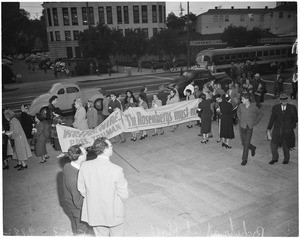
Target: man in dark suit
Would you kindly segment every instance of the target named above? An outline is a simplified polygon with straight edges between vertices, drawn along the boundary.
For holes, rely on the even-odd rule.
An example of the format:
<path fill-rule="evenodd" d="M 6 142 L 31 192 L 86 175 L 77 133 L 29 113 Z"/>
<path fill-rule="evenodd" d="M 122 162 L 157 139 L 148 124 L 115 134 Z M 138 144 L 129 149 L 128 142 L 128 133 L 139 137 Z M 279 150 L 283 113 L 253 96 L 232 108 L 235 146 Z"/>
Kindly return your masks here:
<path fill-rule="evenodd" d="M 71 213 L 71 224 L 74 235 L 80 235 L 78 234 L 84 235 L 88 231 L 88 227 L 86 223 L 81 221 L 81 213 L 83 201 L 83 198 L 77 188 L 78 175 L 79 169 L 81 165 L 86 159 L 86 155 L 87 153 L 85 149 L 79 145 L 75 145 L 70 147 L 68 151 L 68 155 L 72 163 L 65 164 L 63 171 L 63 181 L 64 195 L 65 201 Z"/>
<path fill-rule="evenodd" d="M 289 162 L 290 154 L 289 150 L 295 147 L 295 137 L 294 130 L 296 126 L 298 118 L 297 117 L 297 111 L 296 106 L 287 103 L 289 97 L 285 94 L 281 94 L 279 100 L 280 98 L 281 103 L 273 106 L 271 115 L 267 129 L 268 139 L 272 141 L 270 144 L 272 155 L 272 159 L 268 164 L 273 164 L 277 162 L 279 157 L 278 151 L 278 147 L 283 147 L 284 159 L 283 164 L 288 164 Z M 271 134 L 271 130 L 273 126 L 272 137 Z"/>

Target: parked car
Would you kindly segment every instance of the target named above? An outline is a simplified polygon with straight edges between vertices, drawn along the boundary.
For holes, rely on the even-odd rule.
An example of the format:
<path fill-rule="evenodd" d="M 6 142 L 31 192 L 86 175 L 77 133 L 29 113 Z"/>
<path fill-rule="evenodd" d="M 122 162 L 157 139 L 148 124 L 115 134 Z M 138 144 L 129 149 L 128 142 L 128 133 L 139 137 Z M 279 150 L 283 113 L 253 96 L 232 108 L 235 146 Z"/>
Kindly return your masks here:
<path fill-rule="evenodd" d="M 46 116 L 47 108 L 49 104 L 49 100 L 52 96 L 56 95 L 58 97 L 58 101 L 55 106 L 59 108 L 63 111 L 73 111 L 73 106 L 75 99 L 81 97 L 85 104 L 88 100 L 92 100 L 96 109 L 100 111 L 102 108 L 102 102 L 104 97 L 102 93 L 100 88 L 94 88 L 81 90 L 79 86 L 73 83 L 56 83 L 52 85 L 52 86 L 49 92 L 41 95 L 34 99 L 30 105 L 29 112 L 32 116 L 39 112 L 44 116 Z"/>
<path fill-rule="evenodd" d="M 184 72 L 183 75 L 175 79 L 172 83 L 168 85 L 167 89 L 173 88 L 176 83 L 178 86 L 178 90 L 181 97 L 183 96 L 183 92 L 186 86 L 192 82 L 194 79 L 195 85 L 198 85 L 200 90 L 202 90 L 204 84 L 208 82 L 212 79 L 214 79 L 216 83 L 220 83 L 221 84 L 223 89 L 226 90 L 228 89 L 228 85 L 231 81 L 231 80 L 225 72 L 217 73 L 212 74 L 209 69 L 201 68 L 197 68 L 193 69 L 190 69 Z"/>

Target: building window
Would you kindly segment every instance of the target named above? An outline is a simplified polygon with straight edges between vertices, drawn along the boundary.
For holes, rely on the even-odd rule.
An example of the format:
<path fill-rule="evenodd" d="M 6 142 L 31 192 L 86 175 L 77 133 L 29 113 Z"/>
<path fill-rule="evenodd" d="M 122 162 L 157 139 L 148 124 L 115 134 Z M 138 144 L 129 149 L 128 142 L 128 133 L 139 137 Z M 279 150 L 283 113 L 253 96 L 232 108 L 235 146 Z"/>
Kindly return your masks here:
<path fill-rule="evenodd" d="M 220 15 L 219 17 L 219 21 L 222 22 L 223 22 L 223 15 Z"/>
<path fill-rule="evenodd" d="M 214 22 L 218 22 L 218 15 L 214 15 Z"/>
<path fill-rule="evenodd" d="M 153 28 L 153 36 L 157 35 L 158 33 L 158 29 L 157 28 Z"/>
<path fill-rule="evenodd" d="M 75 56 L 76 58 L 80 58 L 81 56 L 81 54 L 80 47 L 75 47 Z"/>
<path fill-rule="evenodd" d="M 142 23 L 148 23 L 148 17 L 147 10 L 147 6 L 141 6 L 142 12 Z"/>
<path fill-rule="evenodd" d="M 244 15 L 241 15 L 240 17 L 240 21 L 244 21 Z"/>
<path fill-rule="evenodd" d="M 53 32 L 49 32 L 50 37 L 50 41 L 54 41 Z"/>
<path fill-rule="evenodd" d="M 72 40 L 71 37 L 71 31 L 65 31 L 65 40 L 67 41 L 71 41 Z"/>
<path fill-rule="evenodd" d="M 152 21 L 153 23 L 157 23 L 157 6 L 156 5 L 152 5 Z"/>
<path fill-rule="evenodd" d="M 52 10 L 53 14 L 53 18 L 54 26 L 58 26 L 59 24 L 57 10 L 57 8 L 53 8 Z"/>
<path fill-rule="evenodd" d="M 87 8 L 86 7 L 82 7 L 82 15 L 83 25 L 87 25 L 88 24 L 87 15 Z"/>
<path fill-rule="evenodd" d="M 66 26 L 70 25 L 70 21 L 68 12 L 68 8 L 62 8 L 63 16 L 63 22 L 64 26 Z"/>
<path fill-rule="evenodd" d="M 105 24 L 104 8 L 105 7 L 98 7 L 99 17 L 99 24 Z"/>
<path fill-rule="evenodd" d="M 149 38 L 148 29 L 149 28 L 142 28 L 142 32 L 144 33 L 145 37 Z"/>
<path fill-rule="evenodd" d="M 78 40 L 79 38 L 79 31 L 78 30 L 74 30 L 73 33 L 73 38 L 74 40 Z"/>
<path fill-rule="evenodd" d="M 95 25 L 94 16 L 94 12 L 93 7 L 89 7 L 89 24 L 91 25 Z"/>
<path fill-rule="evenodd" d="M 225 22 L 228 22 L 229 20 L 229 15 L 225 15 Z"/>
<path fill-rule="evenodd" d="M 56 41 L 60 41 L 60 32 L 59 31 L 55 31 L 55 39 Z"/>
<path fill-rule="evenodd" d="M 163 6 L 159 5 L 159 22 L 162 23 L 163 22 L 163 18 L 162 7 Z"/>
<path fill-rule="evenodd" d="M 47 9 L 47 16 L 48 22 L 48 26 L 52 26 L 51 15 L 50 9 L 51 8 Z"/>
<path fill-rule="evenodd" d="M 124 6 L 123 8 L 124 14 L 124 24 L 129 24 L 129 19 L 128 6 Z"/>
<path fill-rule="evenodd" d="M 72 6 L 71 11 L 72 25 L 78 25 L 78 21 L 77 8 L 73 7 Z"/>
<path fill-rule="evenodd" d="M 122 24 L 122 11 L 121 6 L 117 6 L 117 22 L 118 24 Z"/>
<path fill-rule="evenodd" d="M 283 18 L 283 12 L 279 12 L 279 17 L 280 19 Z"/>
<path fill-rule="evenodd" d="M 133 13 L 134 23 L 139 23 L 139 6 L 133 6 Z"/>
<path fill-rule="evenodd" d="M 111 6 L 107 6 L 106 8 L 107 16 L 107 24 L 113 24 L 112 11 L 112 7 Z"/>
<path fill-rule="evenodd" d="M 67 53 L 67 58 L 73 58 L 73 56 L 72 47 L 66 47 Z"/>
<path fill-rule="evenodd" d="M 260 21 L 264 21 L 264 14 L 261 14 L 260 17 Z"/>
<path fill-rule="evenodd" d="M 163 7 L 163 21 L 165 24 L 166 20 L 166 10 L 164 5 Z"/>

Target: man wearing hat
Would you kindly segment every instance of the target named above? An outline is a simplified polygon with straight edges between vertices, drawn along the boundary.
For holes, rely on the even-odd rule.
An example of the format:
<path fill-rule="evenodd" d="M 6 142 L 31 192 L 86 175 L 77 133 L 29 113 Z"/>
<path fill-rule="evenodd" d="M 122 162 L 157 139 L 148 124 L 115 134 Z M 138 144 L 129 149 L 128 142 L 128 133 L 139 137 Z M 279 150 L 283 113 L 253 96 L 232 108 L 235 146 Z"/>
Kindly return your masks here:
<path fill-rule="evenodd" d="M 259 123 L 263 116 L 263 113 L 255 104 L 251 103 L 251 94 L 249 93 L 243 93 L 241 97 L 242 104 L 240 104 L 237 111 L 237 115 L 239 120 L 240 128 L 240 132 L 241 140 L 243 147 L 242 163 L 240 164 L 243 166 L 247 164 L 249 149 L 251 150 L 251 155 L 255 157 L 256 146 L 255 146 L 251 144 L 251 140 L 253 132 L 253 128 Z"/>
<path fill-rule="evenodd" d="M 292 105 L 293 104 L 288 104 L 288 97 L 285 93 L 281 93 L 279 98 L 281 103 L 274 105 L 272 109 L 272 113 L 267 127 L 267 132 L 268 140 L 272 140 L 270 144 L 272 155 L 272 159 L 268 164 L 273 164 L 277 162 L 279 157 L 278 151 L 278 147 L 282 147 L 284 156 L 283 164 L 288 164 L 289 162 L 290 154 L 289 150 L 295 147 L 295 137 L 294 130 L 296 126 L 298 120 L 297 115 L 297 111 L 296 106 Z M 271 135 L 271 130 L 273 127 L 272 136 Z"/>

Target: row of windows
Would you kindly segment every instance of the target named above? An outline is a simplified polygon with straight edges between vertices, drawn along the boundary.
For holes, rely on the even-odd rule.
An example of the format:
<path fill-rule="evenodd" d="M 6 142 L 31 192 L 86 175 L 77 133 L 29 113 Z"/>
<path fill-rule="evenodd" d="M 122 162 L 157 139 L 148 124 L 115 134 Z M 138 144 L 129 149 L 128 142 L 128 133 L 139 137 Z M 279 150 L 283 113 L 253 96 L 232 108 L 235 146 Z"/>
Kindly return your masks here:
<path fill-rule="evenodd" d="M 61 38 L 60 31 L 56 31 L 52 32 L 50 30 L 49 35 L 49 40 L 52 41 L 59 41 L 63 40 Z M 71 31 L 64 31 L 65 39 L 65 41 L 72 41 L 72 35 Z M 74 30 L 73 33 L 73 40 L 75 41 L 79 39 L 79 32 L 78 30 Z M 142 28 L 142 30 L 145 34 L 146 37 L 149 38 L 149 35 L 148 28 Z M 153 35 L 157 35 L 158 31 L 164 29 L 162 28 L 153 28 Z M 127 31 L 128 33 L 130 29 L 125 29 L 124 32 L 121 28 L 120 30 L 121 32 L 126 35 Z M 134 30 L 135 32 L 138 31 L 138 28 L 135 28 Z"/>
<path fill-rule="evenodd" d="M 224 22 L 222 21 L 228 22 L 229 20 L 229 15 L 214 15 L 214 22 Z M 248 16 L 250 20 L 250 21 L 254 21 L 254 15 L 252 14 L 248 14 Z M 240 15 L 240 21 L 245 21 L 245 15 Z M 264 21 L 264 15 L 262 14 L 258 17 L 260 17 L 260 21 Z"/>
<path fill-rule="evenodd" d="M 62 8 L 62 18 L 64 26 L 75 25 L 75 26 L 79 25 L 77 7 L 72 7 L 70 8 Z M 133 23 L 148 23 L 148 5 L 143 5 L 141 6 L 133 6 Z M 111 6 L 102 7 L 98 7 L 98 20 L 99 24 L 113 24 L 113 10 Z M 165 23 L 165 6 L 159 5 L 152 5 L 152 23 Z M 95 25 L 94 7 L 88 7 L 88 14 L 87 11 L 87 7 L 81 7 L 82 19 L 82 25 Z M 123 6 L 123 11 L 121 6 L 116 6 L 117 18 L 117 24 L 129 24 L 129 10 L 128 6 Z M 59 26 L 59 20 L 57 8 L 52 8 L 52 16 L 51 13 L 51 9 L 48 7 L 47 12 L 48 26 Z M 140 9 L 141 11 L 141 20 L 140 17 Z M 53 24 L 51 23 L 53 19 Z"/>
<path fill-rule="evenodd" d="M 265 56 L 263 57 L 269 56 L 273 56 L 286 55 L 288 51 L 287 50 L 285 47 L 284 49 L 268 50 L 254 52 L 240 53 L 235 54 L 217 55 L 212 57 L 216 59 L 214 60 L 225 61 L 230 61 L 242 59 L 253 59 L 257 57 L 260 57 Z"/>

